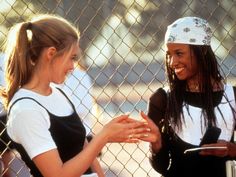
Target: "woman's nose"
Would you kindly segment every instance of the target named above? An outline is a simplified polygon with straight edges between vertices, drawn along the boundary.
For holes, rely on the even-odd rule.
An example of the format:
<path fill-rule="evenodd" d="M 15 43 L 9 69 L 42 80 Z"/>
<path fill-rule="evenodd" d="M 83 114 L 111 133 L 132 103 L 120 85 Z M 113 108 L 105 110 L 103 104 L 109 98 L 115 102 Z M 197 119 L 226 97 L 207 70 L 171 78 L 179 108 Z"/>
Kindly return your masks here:
<path fill-rule="evenodd" d="M 76 66 L 77 65 L 73 62 L 69 62 L 71 63 L 69 64 L 67 69 L 69 73 L 73 71 Z"/>
<path fill-rule="evenodd" d="M 177 67 L 178 62 L 177 58 L 174 56 L 172 56 L 169 58 L 170 62 L 170 66 L 171 68 L 175 68 L 176 65 Z"/>

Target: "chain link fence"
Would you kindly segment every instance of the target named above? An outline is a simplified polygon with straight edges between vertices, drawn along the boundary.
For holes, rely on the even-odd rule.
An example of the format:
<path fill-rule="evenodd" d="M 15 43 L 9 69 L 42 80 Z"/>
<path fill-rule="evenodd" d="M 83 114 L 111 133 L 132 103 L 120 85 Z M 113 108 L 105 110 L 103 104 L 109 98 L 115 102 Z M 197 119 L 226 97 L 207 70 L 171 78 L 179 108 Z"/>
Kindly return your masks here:
<path fill-rule="evenodd" d="M 163 41 L 167 25 L 171 23 L 178 18 L 185 16 L 198 16 L 207 19 L 212 27 L 214 34 L 212 41 L 212 45 L 227 80 L 231 84 L 235 84 L 236 66 L 236 1 L 234 0 L 0 0 L 0 47 L 2 50 L 10 27 L 18 22 L 26 21 L 33 15 L 45 13 L 56 14 L 64 17 L 77 26 L 81 34 L 80 44 L 82 56 L 80 69 L 76 69 L 68 79 L 63 87 L 73 98 L 80 116 L 84 121 L 85 126 L 90 134 L 95 134 L 109 121 L 115 116 L 124 113 L 130 112 L 132 117 L 139 119 L 139 110 L 146 110 L 148 98 L 157 88 L 166 84 L 165 79 L 165 70 L 163 60 L 165 56 Z M 107 177 L 131 177 L 160 176 L 150 165 L 148 158 L 150 154 L 148 143 L 141 142 L 137 144 L 126 144 L 122 143 L 108 144 L 104 147 L 101 154 L 98 158 Z M 29 173 L 27 168 L 21 160 L 17 152 L 14 152 L 14 156 L 8 165 L 10 176 L 28 177 Z M 4 152 L 9 148 L 7 143 L 0 139 L 6 146 L 5 151 L 1 152 L 3 158 Z M 2 125 L 1 134 L 5 131 L 5 124 Z"/>

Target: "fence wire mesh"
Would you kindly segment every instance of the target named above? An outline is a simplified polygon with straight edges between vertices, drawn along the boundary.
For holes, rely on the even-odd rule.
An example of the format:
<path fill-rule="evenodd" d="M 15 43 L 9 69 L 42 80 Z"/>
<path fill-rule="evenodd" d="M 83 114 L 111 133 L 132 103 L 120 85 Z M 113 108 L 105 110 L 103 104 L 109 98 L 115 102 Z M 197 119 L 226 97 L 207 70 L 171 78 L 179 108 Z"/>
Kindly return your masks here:
<path fill-rule="evenodd" d="M 236 72 L 236 25 L 235 21 L 236 17 L 236 0 L 122 0 L 4 0 L 0 0 L 0 48 L 3 49 L 8 32 L 11 26 L 19 22 L 25 21 L 34 15 L 47 13 L 60 15 L 76 25 L 80 31 L 81 35 L 80 45 L 82 55 L 80 59 L 82 67 L 76 69 L 68 78 L 63 87 L 71 96 L 76 106 L 78 112 L 90 134 L 95 134 L 110 120 L 115 116 L 124 113 L 130 112 L 132 117 L 139 119 L 139 110 L 146 110 L 148 98 L 157 88 L 166 84 L 165 79 L 165 70 L 163 61 L 165 54 L 163 43 L 164 35 L 167 25 L 179 18 L 185 16 L 198 16 L 207 19 L 212 27 L 214 33 L 212 41 L 212 46 L 216 54 L 228 82 L 234 85 Z M 137 144 L 126 144 L 122 143 L 108 144 L 104 147 L 101 154 L 98 158 L 107 176 L 129 177 L 160 176 L 150 165 L 148 158 L 150 154 L 148 143 L 141 142 Z M 30 176 L 27 168 L 21 160 L 17 152 L 15 150 L 7 167 L 1 174 L 5 174 L 8 170 L 11 176 L 25 177 Z M 1 154 L 3 161 L 4 153 L 10 148 L 1 136 L 0 140 L 6 146 L 5 150 Z M 1 135 L 5 130 L 5 123 L 1 123 Z M 0 84 L 4 84 L 3 79 Z"/>

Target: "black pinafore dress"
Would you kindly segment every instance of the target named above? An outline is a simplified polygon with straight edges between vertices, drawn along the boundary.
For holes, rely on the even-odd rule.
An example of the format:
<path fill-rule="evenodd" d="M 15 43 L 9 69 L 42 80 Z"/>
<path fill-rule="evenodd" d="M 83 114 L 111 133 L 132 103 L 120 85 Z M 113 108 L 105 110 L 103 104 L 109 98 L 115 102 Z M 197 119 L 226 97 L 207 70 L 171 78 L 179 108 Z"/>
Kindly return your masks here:
<path fill-rule="evenodd" d="M 13 105 L 17 102 L 23 99 L 29 99 L 34 101 L 46 110 L 49 115 L 50 119 L 50 125 L 51 123 L 49 130 L 56 145 L 61 159 L 64 162 L 68 161 L 82 151 L 84 144 L 86 136 L 86 132 L 85 128 L 82 123 L 80 118 L 77 113 L 73 104 L 63 91 L 59 89 L 61 93 L 65 96 L 70 103 L 73 109 L 73 113 L 71 115 L 67 116 L 57 116 L 51 113 L 41 104 L 36 100 L 30 97 L 23 97 L 18 99 L 13 102 L 10 108 L 8 113 L 9 113 Z M 19 144 L 15 142 L 13 142 L 13 144 L 16 149 L 20 154 L 22 159 L 26 164 L 29 168 L 31 173 L 34 177 L 43 177 L 42 175 L 34 163 L 30 158 L 25 150 L 22 145 Z M 91 169 L 89 168 L 84 174 L 88 174 L 92 173 Z M 79 165 L 78 163 L 78 167 L 79 169 Z"/>

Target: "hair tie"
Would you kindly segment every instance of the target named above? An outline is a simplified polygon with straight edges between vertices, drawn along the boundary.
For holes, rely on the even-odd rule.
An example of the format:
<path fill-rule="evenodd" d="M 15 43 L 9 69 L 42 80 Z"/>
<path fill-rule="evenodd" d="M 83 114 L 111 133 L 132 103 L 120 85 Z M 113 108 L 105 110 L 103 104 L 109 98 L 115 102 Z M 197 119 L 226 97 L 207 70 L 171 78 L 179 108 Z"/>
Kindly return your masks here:
<path fill-rule="evenodd" d="M 30 22 L 26 22 L 26 30 L 31 30 L 32 29 L 32 25 L 34 25 Z"/>

